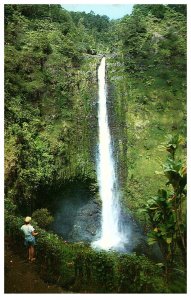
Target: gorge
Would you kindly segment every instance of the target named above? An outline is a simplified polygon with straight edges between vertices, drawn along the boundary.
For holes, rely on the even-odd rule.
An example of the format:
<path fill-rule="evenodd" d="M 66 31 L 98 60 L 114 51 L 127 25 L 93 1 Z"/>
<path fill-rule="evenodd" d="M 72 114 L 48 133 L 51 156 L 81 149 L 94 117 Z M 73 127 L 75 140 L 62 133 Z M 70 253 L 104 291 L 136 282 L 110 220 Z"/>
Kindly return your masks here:
<path fill-rule="evenodd" d="M 138 5 L 134 5 L 132 13 L 118 20 L 111 20 L 106 16 L 101 16 L 94 13 L 68 12 L 61 5 L 5 4 L 5 163 L 5 233 L 16 246 L 22 245 L 19 229 L 26 215 L 33 216 L 34 227 L 39 230 L 38 245 L 38 261 L 40 270 L 46 270 L 46 277 L 59 283 L 74 291 L 93 292 L 185 292 L 186 283 L 186 135 L 187 59 L 186 55 L 187 25 L 187 5 Z M 156 253 L 161 252 L 156 261 L 151 254 Z M 54 218 L 53 224 L 49 223 L 51 214 Z"/>
<path fill-rule="evenodd" d="M 55 219 L 52 226 L 53 230 L 67 240 L 72 241 L 82 241 L 91 243 L 92 247 L 96 249 L 113 250 L 121 252 L 130 252 L 138 247 L 144 249 L 145 245 L 145 238 L 138 225 L 129 214 L 122 212 L 120 195 L 120 191 L 117 178 L 115 162 L 112 146 L 112 139 L 110 132 L 108 119 L 109 119 L 107 108 L 107 99 L 108 95 L 107 90 L 106 67 L 106 59 L 104 55 L 100 61 L 97 74 L 98 78 L 98 135 L 99 135 L 97 148 L 98 148 L 97 158 L 95 159 L 100 198 L 101 202 L 101 208 L 92 193 L 88 193 L 88 187 L 81 182 L 75 182 L 65 187 L 63 193 L 54 201 L 53 214 Z M 75 190 L 73 190 L 72 186 L 75 186 Z"/>

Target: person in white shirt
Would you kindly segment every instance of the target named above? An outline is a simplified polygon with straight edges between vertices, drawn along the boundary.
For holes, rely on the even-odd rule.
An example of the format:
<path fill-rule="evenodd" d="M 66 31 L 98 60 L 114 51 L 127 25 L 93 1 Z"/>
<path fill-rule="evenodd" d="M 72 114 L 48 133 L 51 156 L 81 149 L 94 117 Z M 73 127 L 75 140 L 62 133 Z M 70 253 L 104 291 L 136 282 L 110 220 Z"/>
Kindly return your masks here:
<path fill-rule="evenodd" d="M 26 224 L 22 225 L 21 230 L 24 234 L 24 239 L 25 237 L 24 243 L 26 247 L 27 245 L 28 251 L 28 256 L 29 262 L 31 262 L 35 261 L 35 249 L 34 247 L 36 244 L 35 236 L 38 235 L 38 234 L 30 223 L 31 221 L 31 217 L 27 216 L 25 219 L 25 223 Z"/>

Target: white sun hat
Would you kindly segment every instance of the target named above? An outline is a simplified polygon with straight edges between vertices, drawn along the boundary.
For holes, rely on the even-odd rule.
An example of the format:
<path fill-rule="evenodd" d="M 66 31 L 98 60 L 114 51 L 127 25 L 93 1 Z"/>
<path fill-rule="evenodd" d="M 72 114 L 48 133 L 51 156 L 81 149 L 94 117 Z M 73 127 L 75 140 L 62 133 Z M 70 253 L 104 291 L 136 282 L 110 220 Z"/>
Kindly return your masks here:
<path fill-rule="evenodd" d="M 31 221 L 31 217 L 27 216 L 25 219 L 25 222 L 28 223 Z"/>

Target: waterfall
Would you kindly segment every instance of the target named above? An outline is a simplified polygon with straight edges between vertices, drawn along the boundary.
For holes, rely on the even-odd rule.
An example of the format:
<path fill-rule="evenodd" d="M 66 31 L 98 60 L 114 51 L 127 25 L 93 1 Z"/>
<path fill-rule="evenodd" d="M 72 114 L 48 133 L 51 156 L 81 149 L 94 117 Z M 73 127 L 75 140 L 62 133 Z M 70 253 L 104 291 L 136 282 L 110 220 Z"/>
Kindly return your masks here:
<path fill-rule="evenodd" d="M 97 165 L 97 175 L 98 179 L 100 196 L 102 203 L 102 215 L 101 232 L 101 236 L 98 240 L 93 242 L 92 245 L 95 248 L 100 248 L 105 250 L 122 248 L 125 238 L 119 223 L 120 219 L 119 192 L 118 192 L 114 160 L 112 150 L 111 137 L 108 123 L 107 104 L 107 93 L 105 75 L 105 57 L 103 57 L 99 66 L 98 71 L 99 95 L 98 117 L 99 123 L 99 153 Z"/>

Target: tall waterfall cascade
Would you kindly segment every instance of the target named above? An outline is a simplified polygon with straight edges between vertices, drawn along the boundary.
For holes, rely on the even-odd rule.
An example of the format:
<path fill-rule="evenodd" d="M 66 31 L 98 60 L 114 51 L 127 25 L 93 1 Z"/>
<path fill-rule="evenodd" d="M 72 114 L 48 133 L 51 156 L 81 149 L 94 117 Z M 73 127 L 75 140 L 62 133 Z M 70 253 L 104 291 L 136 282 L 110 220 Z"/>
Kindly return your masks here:
<path fill-rule="evenodd" d="M 98 71 L 99 96 L 98 103 L 99 137 L 99 149 L 97 165 L 97 175 L 99 186 L 99 190 L 100 196 L 102 203 L 102 213 L 101 230 L 101 234 L 100 238 L 92 243 L 92 247 L 101 249 L 106 250 L 122 248 L 124 243 L 127 243 L 127 239 L 124 234 L 120 224 L 120 215 L 119 194 L 117 186 L 117 180 L 115 170 L 115 164 L 113 156 L 112 149 L 111 137 L 108 123 L 107 104 L 107 94 L 105 70 L 106 68 L 106 62 L 105 57 L 103 57 L 99 66 Z"/>

